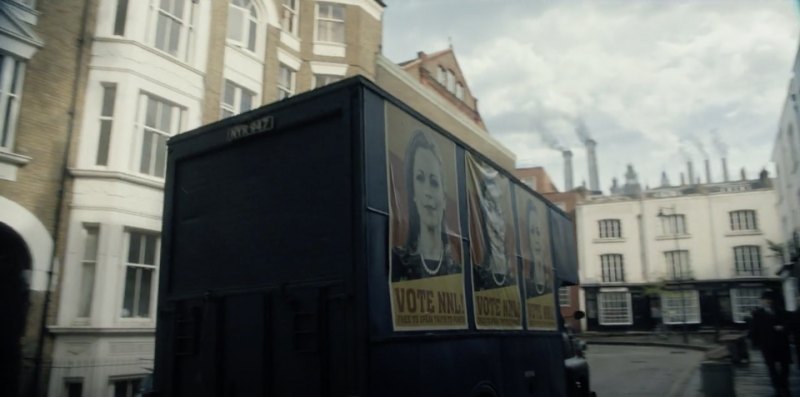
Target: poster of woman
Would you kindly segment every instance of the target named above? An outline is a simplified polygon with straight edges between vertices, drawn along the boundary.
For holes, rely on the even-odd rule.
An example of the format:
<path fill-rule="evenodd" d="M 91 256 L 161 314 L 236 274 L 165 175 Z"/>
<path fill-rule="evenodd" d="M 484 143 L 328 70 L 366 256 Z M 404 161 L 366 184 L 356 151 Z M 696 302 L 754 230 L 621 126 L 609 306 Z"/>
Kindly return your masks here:
<path fill-rule="evenodd" d="M 521 250 L 527 319 L 527 328 L 533 330 L 557 330 L 557 323 L 555 297 L 553 286 L 554 280 L 553 264 L 551 255 L 548 216 L 548 210 L 545 203 L 526 191 L 518 188 L 516 200 L 519 217 L 519 231 Z"/>
<path fill-rule="evenodd" d="M 469 225 L 470 252 L 472 263 L 472 276 L 476 326 L 480 329 L 522 329 L 520 293 L 517 272 L 517 267 L 513 212 L 509 179 L 501 173 L 467 152 L 466 157 L 466 179 Z"/>
<path fill-rule="evenodd" d="M 389 285 L 394 330 L 401 331 L 444 329 L 463 329 L 467 327 L 461 237 L 458 213 L 455 144 L 394 106 L 387 104 L 386 109 L 387 152 L 390 206 L 390 238 Z"/>

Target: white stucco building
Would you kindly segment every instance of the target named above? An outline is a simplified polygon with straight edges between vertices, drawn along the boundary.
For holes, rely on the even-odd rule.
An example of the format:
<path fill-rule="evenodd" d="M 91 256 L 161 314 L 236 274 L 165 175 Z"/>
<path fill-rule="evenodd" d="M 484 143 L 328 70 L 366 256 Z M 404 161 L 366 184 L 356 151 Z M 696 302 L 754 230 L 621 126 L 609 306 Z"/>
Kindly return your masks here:
<path fill-rule="evenodd" d="M 653 329 L 658 323 L 716 327 L 739 324 L 759 300 L 762 289 L 779 287 L 776 272 L 781 268 L 781 260 L 770 250 L 767 240 L 776 241 L 781 235 L 774 203 L 776 193 L 765 174 L 760 180 L 660 188 L 629 196 L 596 196 L 578 206 L 576 211 L 580 269 L 588 330 Z"/>

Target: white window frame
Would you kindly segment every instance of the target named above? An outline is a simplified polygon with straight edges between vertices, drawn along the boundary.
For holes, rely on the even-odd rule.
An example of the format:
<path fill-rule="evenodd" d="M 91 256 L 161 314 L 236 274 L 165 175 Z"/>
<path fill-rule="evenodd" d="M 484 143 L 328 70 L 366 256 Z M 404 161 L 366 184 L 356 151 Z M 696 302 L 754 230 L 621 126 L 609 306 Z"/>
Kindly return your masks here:
<path fill-rule="evenodd" d="M 600 325 L 616 326 L 621 325 L 632 325 L 632 313 L 631 294 L 628 292 L 599 292 L 597 296 L 598 312 L 598 321 Z M 614 309 L 619 311 L 619 313 L 610 314 L 605 311 L 610 309 Z M 613 302 L 618 307 L 607 307 L 605 306 Z M 620 311 L 624 308 L 624 312 Z M 621 302 L 622 306 L 619 305 Z"/>
<path fill-rule="evenodd" d="M 167 10 L 161 8 L 161 0 L 153 0 L 152 4 L 154 17 L 152 35 L 152 42 L 154 48 L 168 55 L 186 62 L 191 61 L 193 54 L 193 48 L 195 37 L 195 20 L 197 17 L 197 6 L 194 0 L 169 0 L 173 6 L 173 9 Z M 178 29 L 177 49 L 170 48 L 169 35 L 174 29 Z M 180 16 L 173 13 L 174 5 L 181 1 L 184 5 Z M 159 35 L 162 17 L 165 21 L 173 23 L 164 25 L 168 32 L 162 32 L 166 36 L 163 38 Z"/>
<path fill-rule="evenodd" d="M 604 254 L 600 255 L 601 269 L 601 280 L 604 282 L 625 282 L 624 258 L 622 254 L 611 253 L 613 254 Z"/>
<path fill-rule="evenodd" d="M 730 290 L 732 317 L 733 321 L 737 323 L 744 323 L 746 318 L 751 316 L 752 311 L 760 307 L 761 307 L 761 295 L 765 288 L 734 288 Z"/>
<path fill-rule="evenodd" d="M 622 238 L 621 225 L 621 221 L 618 219 L 603 219 L 598 221 L 599 233 L 599 239 L 615 239 Z"/>
<path fill-rule="evenodd" d="M 277 87 L 278 93 L 277 99 L 280 100 L 288 98 L 295 95 L 296 87 L 296 70 L 285 64 L 279 62 Z M 288 75 L 284 77 L 284 73 L 288 73 Z M 285 81 L 287 76 L 289 81 Z"/>
<path fill-rule="evenodd" d="M 684 214 L 671 214 L 669 215 L 665 215 L 661 218 L 662 224 L 662 233 L 667 236 L 684 235 L 688 234 L 686 226 L 686 219 Z"/>
<path fill-rule="evenodd" d="M 98 268 L 98 264 L 100 237 L 100 226 L 97 224 L 83 224 L 82 233 L 83 250 L 80 269 L 80 287 L 78 291 L 77 310 L 76 318 L 87 319 L 91 317 L 93 302 L 93 295 L 95 282 Z"/>
<path fill-rule="evenodd" d="M 226 42 L 236 47 L 251 53 L 256 53 L 258 40 L 259 28 L 259 17 L 257 8 L 252 0 L 231 0 L 229 4 L 228 15 L 228 21 L 226 35 Z M 232 28 L 239 28 L 239 37 L 231 37 L 232 33 Z"/>
<path fill-rule="evenodd" d="M 758 231 L 757 215 L 755 210 L 737 210 L 729 212 L 730 226 L 732 231 Z"/>
<path fill-rule="evenodd" d="M 122 276 L 122 296 L 120 308 L 120 317 L 125 320 L 132 319 L 147 319 L 151 320 L 155 318 L 155 312 L 159 273 L 161 234 L 156 232 L 138 229 L 126 229 L 123 257 L 124 261 Z M 134 236 L 139 237 L 140 241 L 138 257 L 142 261 L 146 260 L 146 247 L 144 243 L 147 237 L 155 237 L 153 249 L 153 264 L 147 263 L 130 262 L 131 250 L 132 249 L 131 242 Z M 151 273 L 149 297 L 147 303 L 146 316 L 140 316 L 141 310 L 139 304 L 141 300 L 141 280 L 146 271 Z M 126 313 L 127 278 L 129 269 L 136 270 L 135 274 L 134 287 L 131 312 Z"/>
<path fill-rule="evenodd" d="M 316 6 L 315 33 L 315 41 L 321 43 L 346 44 L 346 8 L 344 4 L 324 2 L 318 2 Z M 342 12 L 342 19 L 335 19 L 333 9 L 340 8 Z M 336 37 L 331 37 L 336 35 L 335 26 L 341 26 L 341 41 Z M 323 7 L 329 7 L 330 12 L 323 15 Z"/>
<path fill-rule="evenodd" d="M 282 9 L 281 22 L 281 29 L 285 32 L 296 36 L 298 35 L 299 7 L 299 0 L 282 0 L 281 5 Z M 287 30 L 287 23 L 289 27 Z"/>
<path fill-rule="evenodd" d="M 662 320 L 664 324 L 699 324 L 701 321 L 699 294 L 698 290 L 685 290 L 681 291 L 666 291 L 661 294 L 661 308 Z M 683 321 L 684 317 L 685 312 L 685 322 Z"/>
<path fill-rule="evenodd" d="M 225 79 L 223 85 L 223 91 L 222 100 L 220 101 L 221 111 L 221 118 L 230 117 L 253 109 L 256 104 L 257 97 L 256 93 L 230 80 Z M 233 103 L 227 103 L 229 90 L 233 90 L 232 97 Z M 245 97 L 250 97 L 250 106 L 246 107 Z M 227 111 L 229 114 L 225 115 Z"/>
<path fill-rule="evenodd" d="M 0 151 L 13 152 L 15 142 L 17 125 L 25 71 L 26 62 L 22 60 L 7 54 L 0 54 Z"/>
<path fill-rule="evenodd" d="M 139 97 L 139 109 L 137 119 L 138 143 L 135 148 L 138 154 L 135 170 L 141 174 L 164 179 L 166 166 L 166 139 L 179 133 L 183 127 L 185 108 L 173 102 L 147 92 L 142 92 Z M 155 125 L 149 125 L 148 121 L 151 101 L 155 102 L 156 110 Z M 169 122 L 165 130 L 161 119 L 164 115 L 165 108 L 169 113 Z M 145 161 L 146 144 L 150 141 L 148 161 Z M 151 141 L 155 138 L 156 142 Z"/>
<path fill-rule="evenodd" d="M 570 307 L 571 305 L 570 292 L 570 288 L 568 287 L 560 287 L 558 290 L 559 306 L 562 307 Z"/>
<path fill-rule="evenodd" d="M 665 262 L 668 278 L 671 280 L 684 280 L 691 279 L 693 275 L 691 267 L 691 259 L 688 250 L 681 249 L 677 250 L 664 251 Z"/>
<path fill-rule="evenodd" d="M 761 247 L 757 245 L 742 245 L 734 247 L 734 265 L 735 275 L 738 277 L 764 277 L 764 270 L 761 252 Z"/>

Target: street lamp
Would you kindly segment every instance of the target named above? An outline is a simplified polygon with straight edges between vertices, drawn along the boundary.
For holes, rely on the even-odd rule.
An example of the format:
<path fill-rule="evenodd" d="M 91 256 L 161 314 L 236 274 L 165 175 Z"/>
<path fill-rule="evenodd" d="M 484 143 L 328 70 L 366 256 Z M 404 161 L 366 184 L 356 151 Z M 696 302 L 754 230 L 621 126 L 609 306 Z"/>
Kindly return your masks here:
<path fill-rule="evenodd" d="M 676 208 L 674 204 L 668 207 L 660 207 L 657 215 L 662 221 L 662 227 L 665 220 L 675 242 L 675 251 L 672 257 L 672 266 L 673 280 L 678 282 L 681 302 L 683 342 L 688 344 L 688 336 L 686 320 L 686 310 L 685 291 L 684 286 L 680 284 L 680 280 L 685 279 L 684 275 L 685 271 L 680 251 L 678 235 L 678 222 Z M 669 223 L 671 216 L 674 223 Z M 665 214 L 665 210 L 670 212 Z M 676 261 L 678 268 L 676 270 Z"/>

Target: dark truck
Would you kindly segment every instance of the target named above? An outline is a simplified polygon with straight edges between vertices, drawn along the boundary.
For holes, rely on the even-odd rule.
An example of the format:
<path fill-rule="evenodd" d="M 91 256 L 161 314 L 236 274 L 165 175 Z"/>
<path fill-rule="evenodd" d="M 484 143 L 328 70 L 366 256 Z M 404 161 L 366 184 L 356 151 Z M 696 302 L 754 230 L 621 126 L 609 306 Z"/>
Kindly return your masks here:
<path fill-rule="evenodd" d="M 178 135 L 169 141 L 161 261 L 153 396 L 564 396 L 568 394 L 563 323 L 558 310 L 556 287 L 577 282 L 573 227 L 565 214 L 497 165 L 365 79 L 356 77 Z"/>

